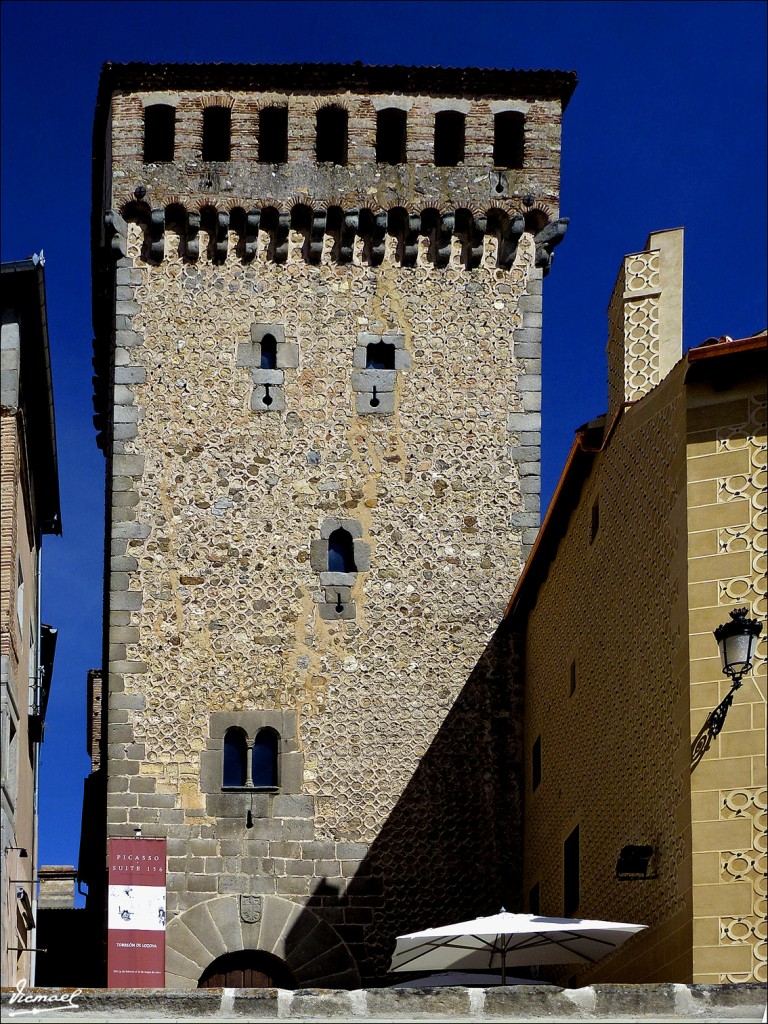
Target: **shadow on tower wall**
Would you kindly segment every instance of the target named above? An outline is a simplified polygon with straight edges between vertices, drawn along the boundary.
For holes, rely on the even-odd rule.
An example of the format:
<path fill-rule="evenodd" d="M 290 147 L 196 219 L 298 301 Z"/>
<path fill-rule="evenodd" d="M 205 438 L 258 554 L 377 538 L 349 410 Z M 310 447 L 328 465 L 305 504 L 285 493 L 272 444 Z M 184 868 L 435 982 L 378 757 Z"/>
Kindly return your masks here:
<path fill-rule="evenodd" d="M 398 934 L 498 912 L 502 905 L 511 910 L 519 910 L 522 869 L 522 688 L 515 682 L 513 638 L 504 622 L 492 638 L 402 794 L 345 890 L 332 877 L 320 883 L 305 905 L 339 933 L 356 960 L 363 985 L 383 984 Z M 299 918 L 285 944 L 288 963 L 294 960 L 299 986 L 303 972 L 316 975 L 318 964 L 304 958 L 300 946 L 307 936 L 306 924 Z M 316 949 L 331 984 L 344 967 L 327 962 L 330 954 Z M 307 959 L 314 951 L 305 946 Z"/>

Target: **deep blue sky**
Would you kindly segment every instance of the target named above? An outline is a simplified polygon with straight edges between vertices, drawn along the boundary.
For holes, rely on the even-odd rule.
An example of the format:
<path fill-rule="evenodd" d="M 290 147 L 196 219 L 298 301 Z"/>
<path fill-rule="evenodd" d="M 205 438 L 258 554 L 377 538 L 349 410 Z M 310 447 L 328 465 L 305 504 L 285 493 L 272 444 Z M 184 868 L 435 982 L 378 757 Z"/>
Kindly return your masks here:
<path fill-rule="evenodd" d="M 710 2 L 481 2 L 387 2 L 24 2 L 8 0 L 2 4 L 2 260 L 14 260 L 45 249 L 64 535 L 44 543 L 44 619 L 60 629 L 42 768 L 41 863 L 76 863 L 83 777 L 90 771 L 85 751 L 85 686 L 87 669 L 100 663 L 103 467 L 91 421 L 89 209 L 91 127 L 99 70 L 104 61 L 268 62 L 326 61 L 577 70 L 580 82 L 564 118 L 561 214 L 572 218 L 567 238 L 559 248 L 544 293 L 543 501 L 548 502 L 577 426 L 606 409 L 605 311 L 622 255 L 642 248 L 651 230 L 685 226 L 685 347 L 717 334 L 744 337 L 766 326 L 766 6 L 761 0 Z"/>

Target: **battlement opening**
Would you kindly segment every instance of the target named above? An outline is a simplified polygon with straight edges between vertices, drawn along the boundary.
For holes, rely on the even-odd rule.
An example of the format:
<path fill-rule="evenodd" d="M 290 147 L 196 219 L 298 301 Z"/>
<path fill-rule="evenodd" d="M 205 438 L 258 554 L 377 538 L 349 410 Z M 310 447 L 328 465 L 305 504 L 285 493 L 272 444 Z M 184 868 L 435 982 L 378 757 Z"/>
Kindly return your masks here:
<path fill-rule="evenodd" d="M 317 110 L 316 121 L 316 158 L 318 163 L 330 163 L 343 166 L 348 163 L 348 114 L 345 108 L 335 105 L 330 105 Z"/>
<path fill-rule="evenodd" d="M 456 166 L 464 160 L 465 150 L 465 115 L 457 111 L 441 111 L 436 114 L 435 119 L 434 142 L 434 160 L 435 166 Z"/>
<path fill-rule="evenodd" d="M 164 104 L 152 104 L 144 108 L 144 142 L 143 159 L 145 163 L 172 162 L 174 158 L 175 138 L 175 107 Z"/>
<path fill-rule="evenodd" d="M 525 124 L 524 114 L 514 111 L 504 111 L 495 115 L 494 122 L 494 138 L 493 161 L 495 166 L 511 169 L 522 169 L 524 162 L 524 146 Z"/>
<path fill-rule="evenodd" d="M 395 165 L 405 163 L 407 158 L 407 112 L 403 110 L 394 108 L 389 108 L 378 111 L 377 115 L 376 136 L 376 159 L 378 163 L 383 164 Z"/>
<path fill-rule="evenodd" d="M 288 111 L 287 106 L 272 106 L 261 109 L 259 116 L 259 163 L 279 164 L 287 162 L 288 136 Z"/>
<path fill-rule="evenodd" d="M 218 162 L 229 161 L 231 150 L 231 110 L 227 107 L 211 106 L 205 108 L 203 112 L 203 131 L 202 160 L 208 162 Z"/>

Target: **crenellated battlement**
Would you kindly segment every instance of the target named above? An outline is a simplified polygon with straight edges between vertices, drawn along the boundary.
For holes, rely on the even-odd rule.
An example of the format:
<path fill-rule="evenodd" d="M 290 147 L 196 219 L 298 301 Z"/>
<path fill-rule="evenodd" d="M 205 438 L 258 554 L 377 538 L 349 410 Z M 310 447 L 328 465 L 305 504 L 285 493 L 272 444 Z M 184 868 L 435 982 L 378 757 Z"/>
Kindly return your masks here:
<path fill-rule="evenodd" d="M 259 256 L 279 264 L 287 261 L 291 247 L 308 263 L 330 262 L 381 265 L 388 252 L 392 261 L 406 268 L 428 263 L 438 267 L 457 265 L 469 270 L 476 268 L 489 256 L 498 268 L 508 268 L 513 264 L 521 236 L 531 234 L 536 248 L 536 266 L 548 273 L 554 247 L 564 238 L 568 222 L 567 217 L 548 223 L 546 212 L 536 207 L 524 211 L 495 206 L 480 214 L 465 208 L 442 212 L 434 207 L 412 213 L 401 206 L 389 210 L 328 208 L 315 210 L 308 202 L 298 202 L 288 208 L 272 205 L 251 209 L 235 206 L 223 209 L 209 204 L 190 209 L 178 203 L 154 210 L 140 200 L 126 203 L 120 212 L 110 210 L 105 217 L 105 244 L 116 259 L 128 255 L 129 224 L 139 225 L 141 258 L 148 263 L 159 263 L 165 258 L 170 233 L 181 257 L 193 263 L 202 257 L 216 263 L 233 257 L 247 265 Z"/>

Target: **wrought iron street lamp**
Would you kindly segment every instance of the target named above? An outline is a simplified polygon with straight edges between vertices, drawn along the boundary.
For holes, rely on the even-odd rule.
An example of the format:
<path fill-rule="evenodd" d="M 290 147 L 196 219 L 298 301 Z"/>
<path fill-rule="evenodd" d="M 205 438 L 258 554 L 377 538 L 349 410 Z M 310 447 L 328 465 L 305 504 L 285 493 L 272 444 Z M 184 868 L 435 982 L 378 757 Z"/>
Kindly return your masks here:
<path fill-rule="evenodd" d="M 762 631 L 762 623 L 754 619 L 746 619 L 748 608 L 738 608 L 730 612 L 731 620 L 717 628 L 714 633 L 721 655 L 723 671 L 732 681 L 732 688 L 713 714 L 711 729 L 713 735 L 718 735 L 722 728 L 735 691 L 742 685 L 743 676 L 751 670 L 753 658 L 758 639 Z"/>
<path fill-rule="evenodd" d="M 733 681 L 735 689 L 741 685 L 742 676 L 751 670 L 754 652 L 762 629 L 762 623 L 754 619 L 746 619 L 748 608 L 739 608 L 730 613 L 731 621 L 718 627 L 714 632 L 720 650 L 724 674 L 728 675 Z"/>

